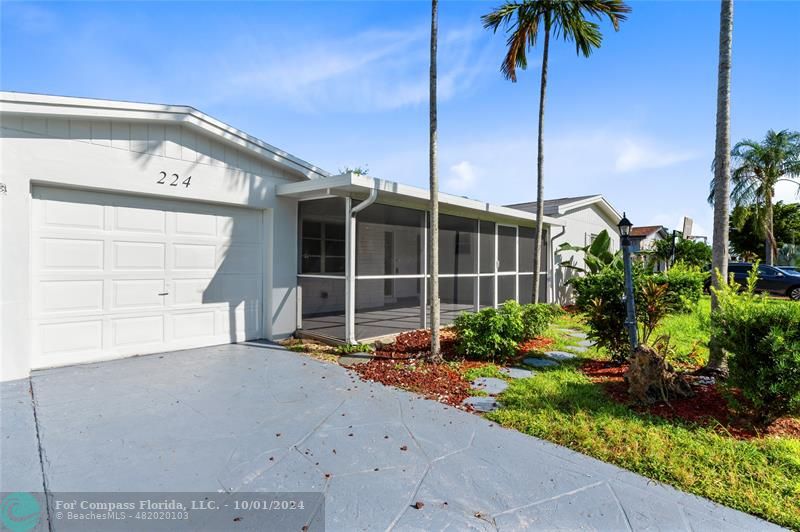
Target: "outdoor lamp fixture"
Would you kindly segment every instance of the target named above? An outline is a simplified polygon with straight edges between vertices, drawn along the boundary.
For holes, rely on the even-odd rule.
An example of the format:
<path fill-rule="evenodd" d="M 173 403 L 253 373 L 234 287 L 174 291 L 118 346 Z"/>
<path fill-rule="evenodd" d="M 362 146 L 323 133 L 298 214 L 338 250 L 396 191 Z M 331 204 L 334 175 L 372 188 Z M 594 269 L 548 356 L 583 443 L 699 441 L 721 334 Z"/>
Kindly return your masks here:
<path fill-rule="evenodd" d="M 623 253 L 623 258 L 625 285 L 625 291 L 624 298 L 627 313 L 625 323 L 629 336 L 632 352 L 635 351 L 638 345 L 638 334 L 636 317 L 632 273 L 630 232 L 633 224 L 627 218 L 624 212 L 623 216 L 618 225 Z"/>

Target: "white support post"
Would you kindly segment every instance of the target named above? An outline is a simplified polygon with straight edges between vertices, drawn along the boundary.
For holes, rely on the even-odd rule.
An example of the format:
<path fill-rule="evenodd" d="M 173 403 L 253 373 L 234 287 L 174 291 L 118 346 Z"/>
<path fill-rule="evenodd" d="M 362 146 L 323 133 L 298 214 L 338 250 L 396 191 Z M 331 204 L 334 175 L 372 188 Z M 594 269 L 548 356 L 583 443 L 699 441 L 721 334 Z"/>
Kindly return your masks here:
<path fill-rule="evenodd" d="M 423 211 L 422 224 L 422 266 L 422 271 L 423 275 L 421 285 L 421 292 L 420 296 L 421 300 L 420 309 L 420 328 L 427 329 L 427 323 L 428 295 L 428 257 L 427 253 L 428 249 L 428 211 Z"/>
<path fill-rule="evenodd" d="M 345 198 L 346 231 L 345 284 L 345 339 L 347 343 L 355 344 L 355 272 L 356 250 L 356 220 L 351 211 L 352 201 L 350 197 Z"/>

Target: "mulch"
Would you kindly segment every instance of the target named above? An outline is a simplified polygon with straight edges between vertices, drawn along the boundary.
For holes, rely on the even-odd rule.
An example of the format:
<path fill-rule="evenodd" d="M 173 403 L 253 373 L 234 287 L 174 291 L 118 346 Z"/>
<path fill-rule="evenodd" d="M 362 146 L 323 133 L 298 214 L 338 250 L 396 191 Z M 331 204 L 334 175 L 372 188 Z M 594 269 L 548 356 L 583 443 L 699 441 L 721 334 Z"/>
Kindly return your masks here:
<path fill-rule="evenodd" d="M 410 331 L 399 334 L 391 344 L 380 344 L 373 355 L 378 358 L 399 359 L 426 358 L 430 356 L 430 350 L 431 334 L 429 330 L 418 330 Z M 442 329 L 440 332 L 440 349 L 442 354 L 445 359 L 452 360 L 457 358 L 456 350 L 455 346 L 456 342 L 456 336 L 454 332 L 448 329 Z"/>
<path fill-rule="evenodd" d="M 462 407 L 461 403 L 470 395 L 470 384 L 462 378 L 461 373 L 451 365 L 445 364 L 432 364 L 419 359 L 396 360 L 386 359 L 374 359 L 367 363 L 356 365 L 352 369 L 360 375 L 363 379 L 370 380 L 416 392 L 427 398 L 458 407 Z M 464 370 L 469 368 L 460 368 Z"/>
<path fill-rule="evenodd" d="M 768 435 L 780 435 L 800 438 L 800 420 L 793 418 L 781 418 L 765 426 L 756 422 L 753 418 L 739 413 L 730 407 L 730 403 L 717 385 L 709 385 L 693 384 L 694 397 L 670 399 L 670 404 L 660 403 L 648 405 L 633 402 L 628 392 L 628 386 L 623 377 L 628 365 L 618 365 L 607 361 L 587 360 L 580 369 L 594 382 L 602 385 L 607 395 L 616 402 L 627 406 L 636 412 L 649 414 L 673 421 L 682 421 L 712 428 L 740 439 L 748 439 Z M 728 391 L 742 404 L 745 400 L 734 390 Z"/>

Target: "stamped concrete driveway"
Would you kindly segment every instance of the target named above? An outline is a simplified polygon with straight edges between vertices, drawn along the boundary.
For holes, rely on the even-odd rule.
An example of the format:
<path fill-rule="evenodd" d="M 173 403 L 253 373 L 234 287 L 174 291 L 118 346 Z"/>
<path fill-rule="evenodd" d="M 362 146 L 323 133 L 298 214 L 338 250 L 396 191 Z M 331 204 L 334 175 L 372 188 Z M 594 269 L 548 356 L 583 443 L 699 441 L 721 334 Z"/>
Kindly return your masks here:
<path fill-rule="evenodd" d="M 675 490 L 569 450 L 492 424 L 483 418 L 379 384 L 364 383 L 337 365 L 327 364 L 268 345 L 242 344 L 170 353 L 38 372 L 28 380 L 2 386 L 2 490 L 67 492 L 176 491 L 312 491 L 325 493 L 325 523 L 328 530 L 442 529 L 761 530 L 772 526 L 755 518 Z"/>

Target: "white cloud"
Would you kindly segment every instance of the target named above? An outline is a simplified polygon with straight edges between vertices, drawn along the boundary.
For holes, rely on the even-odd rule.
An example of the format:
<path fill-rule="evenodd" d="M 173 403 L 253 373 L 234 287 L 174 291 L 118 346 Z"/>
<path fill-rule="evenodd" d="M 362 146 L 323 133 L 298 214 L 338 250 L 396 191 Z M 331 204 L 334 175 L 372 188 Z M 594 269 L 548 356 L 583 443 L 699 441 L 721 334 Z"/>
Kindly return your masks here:
<path fill-rule="evenodd" d="M 464 160 L 450 167 L 448 176 L 445 180 L 445 188 L 454 192 L 463 192 L 473 188 L 477 181 L 476 167 L 468 161 Z"/>
<path fill-rule="evenodd" d="M 790 182 L 784 181 L 778 183 L 775 188 L 775 201 L 782 201 L 786 203 L 793 203 L 800 202 L 800 179 L 798 179 L 796 184 Z"/>
<path fill-rule="evenodd" d="M 647 139 L 641 139 L 624 138 L 613 145 L 616 151 L 615 168 L 616 172 L 629 172 L 647 169 L 663 168 L 693 159 L 697 155 L 687 150 L 676 150 L 653 142 Z"/>

